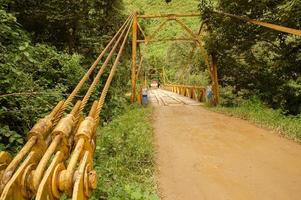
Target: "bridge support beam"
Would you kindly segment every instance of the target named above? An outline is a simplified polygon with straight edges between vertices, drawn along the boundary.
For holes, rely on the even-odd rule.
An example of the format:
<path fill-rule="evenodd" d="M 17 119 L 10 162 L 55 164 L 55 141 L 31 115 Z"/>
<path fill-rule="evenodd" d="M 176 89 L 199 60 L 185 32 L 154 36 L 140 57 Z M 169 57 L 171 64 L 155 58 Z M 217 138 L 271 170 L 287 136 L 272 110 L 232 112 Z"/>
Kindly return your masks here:
<path fill-rule="evenodd" d="M 212 102 L 216 105 L 219 104 L 219 95 L 220 97 L 219 90 L 218 76 L 217 71 L 217 58 L 215 54 L 213 54 L 215 53 L 211 54 L 212 62 L 211 72 L 212 76 L 211 74 L 212 80 L 212 88 L 214 95 L 214 102 Z"/>
<path fill-rule="evenodd" d="M 136 75 L 137 61 L 137 42 L 138 24 L 137 13 L 135 13 L 133 18 L 132 33 L 132 58 L 131 75 L 132 89 L 131 102 L 134 103 L 136 99 L 136 83 L 137 79 Z"/>

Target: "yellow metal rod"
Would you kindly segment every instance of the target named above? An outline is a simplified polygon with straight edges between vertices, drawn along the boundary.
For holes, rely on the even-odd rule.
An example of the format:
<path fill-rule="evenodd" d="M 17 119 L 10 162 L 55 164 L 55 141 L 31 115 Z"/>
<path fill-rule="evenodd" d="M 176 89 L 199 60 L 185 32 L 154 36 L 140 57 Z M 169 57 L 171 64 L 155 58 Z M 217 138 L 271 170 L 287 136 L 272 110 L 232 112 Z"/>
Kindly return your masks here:
<path fill-rule="evenodd" d="M 146 19 L 149 18 L 163 18 L 178 17 L 197 17 L 202 15 L 199 13 L 174 13 L 172 14 L 165 14 L 149 15 L 138 15 L 138 18 Z"/>
<path fill-rule="evenodd" d="M 194 34 L 194 33 L 183 21 L 179 19 L 175 19 L 176 22 L 181 25 L 181 26 L 185 31 L 186 29 L 186 32 L 190 34 L 192 38 L 194 38 L 198 41 L 198 45 L 200 49 L 201 54 L 204 59 L 205 63 L 207 66 L 209 70 L 210 73 L 211 71 L 211 67 L 209 56 L 205 48 L 203 47 L 202 42 L 199 37 L 199 35 Z M 212 81 L 214 78 L 211 72 L 210 74 Z"/>
<path fill-rule="evenodd" d="M 14 172 L 27 154 L 29 153 L 32 148 L 37 142 L 39 140 L 45 139 L 46 135 L 48 134 L 49 128 L 51 128 L 52 127 L 51 120 L 57 113 L 60 109 L 63 104 L 63 100 L 57 104 L 57 105 L 48 116 L 47 116 L 36 123 L 29 133 L 29 139 L 27 142 L 20 151 L 13 159 L 9 164 L 3 173 L 3 176 L 0 182 L 0 193 L 13 174 Z"/>
<path fill-rule="evenodd" d="M 127 25 L 130 23 L 130 20 L 132 16 L 130 16 L 123 25 L 121 30 L 122 30 L 116 42 L 110 52 L 108 56 L 101 67 L 93 81 L 87 92 L 82 101 L 81 107 L 80 108 L 80 112 L 83 110 L 86 104 L 92 93 L 95 89 L 100 79 L 100 78 L 104 72 L 109 62 L 113 56 L 120 42 L 123 37 L 126 30 Z"/>
<path fill-rule="evenodd" d="M 79 165 L 78 170 L 78 177 L 77 175 L 74 179 L 74 183 L 72 196 L 72 200 L 87 200 L 89 195 L 87 189 L 91 188 L 89 186 L 88 177 L 87 177 L 85 181 L 86 171 L 86 168 L 89 162 L 89 154 L 91 154 L 91 152 L 87 151 L 85 151 L 82 159 Z M 85 186 L 85 182 L 86 182 L 86 186 L 87 186 L 90 188 L 86 188 Z"/>
<path fill-rule="evenodd" d="M 158 32 L 165 26 L 168 21 L 171 21 L 168 19 L 166 20 L 159 25 L 153 32 L 153 33 L 150 34 L 150 36 L 148 36 L 145 38 L 146 44 L 155 37 Z"/>
<path fill-rule="evenodd" d="M 194 43 L 198 40 L 194 38 L 167 38 L 165 39 L 160 39 L 144 40 L 137 40 L 137 43 L 146 43 L 157 42 L 161 42 L 176 41 L 183 41 L 194 42 Z"/>
<path fill-rule="evenodd" d="M 290 28 L 283 26 L 277 25 L 270 23 L 260 21 L 248 18 L 247 17 L 243 17 L 235 15 L 232 14 L 219 11 L 212 11 L 215 13 L 237 19 L 247 22 L 257 25 L 272 29 L 277 31 L 291 34 L 301 36 L 301 30 Z"/>
<path fill-rule="evenodd" d="M 33 146 L 36 142 L 37 141 L 37 137 L 36 136 L 31 138 L 30 139 L 21 150 L 14 158 L 10 163 L 5 170 L 3 174 L 3 176 L 0 183 L 0 193 L 1 193 L 3 189 L 19 165 L 19 164 L 24 158 L 32 148 Z"/>
<path fill-rule="evenodd" d="M 64 103 L 60 111 L 56 116 L 54 123 L 55 124 L 57 123 L 63 114 L 66 108 L 74 98 L 75 96 L 79 91 L 82 87 L 83 85 L 90 76 L 98 64 L 109 48 L 113 43 L 116 39 L 119 34 L 123 28 L 123 25 L 117 32 L 114 37 L 113 37 L 109 43 L 101 53 L 99 56 L 86 73 L 79 82 L 75 88 L 67 99 Z"/>
<path fill-rule="evenodd" d="M 33 175 L 33 188 L 36 189 L 38 188 L 41 178 L 41 177 L 44 172 L 47 162 L 50 158 L 53 153 L 54 153 L 57 146 L 61 140 L 61 135 L 57 135 L 51 145 L 47 150 L 47 151 L 43 157 L 35 172 Z M 114 52 L 117 47 L 119 42 L 122 37 L 123 34 L 126 29 L 124 29 L 121 34 L 118 40 L 111 51 L 109 56 L 106 60 L 104 64 L 97 75 L 87 93 L 84 98 L 85 102 L 87 102 L 99 79 L 101 74 L 103 73 L 104 68 L 108 63 L 108 62 L 113 55 Z M 130 17 L 122 27 L 124 28 L 129 21 Z M 75 114 L 74 112 L 76 111 L 72 111 L 72 115 L 73 113 L 74 115 L 79 112 L 77 110 Z M 86 104 L 82 104 L 81 107 L 82 110 Z"/>
<path fill-rule="evenodd" d="M 137 22 L 138 24 L 137 13 L 134 13 L 134 15 L 132 25 L 132 55 L 131 78 L 132 88 L 131 103 L 135 103 L 134 102 L 136 98 L 136 68 L 137 62 L 136 64 L 137 58 L 137 41 L 138 27 Z"/>
<path fill-rule="evenodd" d="M 177 85 L 171 84 L 167 84 L 164 86 L 171 87 L 179 87 L 192 88 L 201 89 L 205 89 L 205 87 L 199 86 L 185 85 Z"/>
<path fill-rule="evenodd" d="M 48 163 L 48 162 L 55 151 L 60 142 L 62 138 L 62 136 L 60 135 L 56 135 L 51 144 L 48 148 L 40 162 L 36 169 L 32 175 L 33 176 L 32 179 L 33 182 L 32 183 L 33 190 L 37 190 L 38 187 L 43 176 L 43 174 Z"/>
<path fill-rule="evenodd" d="M 58 184 L 59 190 L 66 192 L 69 197 L 72 192 L 72 185 L 73 177 L 75 170 L 76 167 L 78 163 L 79 157 L 81 156 L 83 149 L 89 144 L 85 144 L 86 138 L 84 137 L 79 137 L 78 141 L 77 139 L 77 144 L 71 156 L 68 166 L 66 170 L 61 171 L 59 177 L 55 177 L 59 179 Z M 56 158 L 55 164 L 51 164 L 51 169 L 47 170 L 47 179 L 48 181 L 50 177 L 51 179 L 51 174 L 56 167 L 54 167 L 58 164 L 58 160 Z M 89 116 L 91 115 L 95 115 L 96 111 L 95 110 L 97 103 L 94 103 L 90 112 Z M 93 134 L 95 132 L 87 129 L 87 127 L 81 127 L 80 125 L 79 131 L 83 128 L 84 132 L 83 136 L 85 136 L 86 130 L 91 133 Z M 42 181 L 43 183 L 43 187 L 38 189 L 38 191 L 44 191 L 45 189 L 45 181 L 47 181 L 43 179 Z M 86 119 L 83 124 L 86 125 Z M 92 125 L 96 126 L 96 122 Z M 97 129 L 92 127 L 93 130 Z M 89 122 L 87 125 L 91 125 Z M 92 134 L 91 136 L 88 138 L 92 138 Z M 121 37 L 123 34 L 122 32 Z M 119 43 L 118 41 L 117 44 Z"/>
<path fill-rule="evenodd" d="M 112 67 L 108 78 L 102 92 L 100 97 L 99 100 L 96 113 L 96 121 L 98 121 L 101 109 L 102 109 L 107 93 L 109 88 L 111 84 L 111 82 L 114 76 L 122 54 L 125 46 L 126 41 L 127 41 L 130 30 L 130 26 L 125 36 L 122 44 L 119 50 L 118 54 Z M 135 86 L 136 84 L 136 65 L 135 63 L 134 77 L 135 81 Z M 135 57 L 135 61 L 136 63 L 136 59 Z M 135 56 L 136 58 L 136 55 Z M 133 61 L 134 63 L 134 60 Z M 135 89 L 136 91 L 136 88 Z"/>
<path fill-rule="evenodd" d="M 56 198 L 53 193 L 52 186 L 52 177 L 56 166 L 63 161 L 64 157 L 65 157 L 61 151 L 58 151 L 54 157 L 51 163 L 43 176 L 40 184 L 36 194 L 36 200 L 55 200 Z"/>
<path fill-rule="evenodd" d="M 72 110 L 69 115 L 68 115 L 62 119 L 60 121 L 51 134 L 54 138 L 46 151 L 40 161 L 35 171 L 31 174 L 32 178 L 32 182 L 29 182 L 29 185 L 25 185 L 28 187 L 29 186 L 33 191 L 37 190 L 48 163 L 50 159 L 63 139 L 67 141 L 76 123 L 75 119 L 79 113 L 79 108 L 81 104 L 81 101 L 78 101 Z M 64 144 L 63 146 L 68 144 Z"/>
<path fill-rule="evenodd" d="M 75 137 L 76 143 L 75 149 L 74 149 L 70 159 L 66 170 L 61 170 L 59 173 L 58 177 L 54 177 L 59 180 L 55 182 L 57 183 L 57 184 L 51 187 L 55 187 L 64 192 L 69 196 L 71 196 L 75 171 L 81 156 L 84 150 L 90 151 L 92 154 L 93 150 L 91 147 L 91 144 L 93 139 L 93 135 L 95 135 L 95 134 L 97 123 L 94 123 L 95 121 L 96 108 L 98 103 L 99 102 L 95 101 L 91 109 L 88 117 L 82 122 L 81 123 L 79 127 Z M 56 168 L 52 165 L 52 169 Z M 58 163 L 57 164 L 59 167 Z"/>
<path fill-rule="evenodd" d="M 77 143 L 70 160 L 67 168 L 67 171 L 74 172 L 74 170 L 78 163 L 79 157 L 84 147 L 84 143 L 85 141 L 84 139 L 80 139 Z"/>
<path fill-rule="evenodd" d="M 23 194 L 25 191 L 21 189 L 20 183 L 19 181 L 21 180 L 24 173 L 27 168 L 31 163 L 35 163 L 37 160 L 37 153 L 34 151 L 33 151 L 29 153 L 27 157 L 24 161 L 12 176 L 5 186 L 0 197 L 0 200 L 23 200 L 24 198 L 24 194 Z"/>
<path fill-rule="evenodd" d="M 138 21 L 137 24 L 137 25 L 144 38 L 146 38 L 146 35 L 144 31 L 140 25 Z M 1 96 L 0 95 L 0 97 L 1 97 Z"/>

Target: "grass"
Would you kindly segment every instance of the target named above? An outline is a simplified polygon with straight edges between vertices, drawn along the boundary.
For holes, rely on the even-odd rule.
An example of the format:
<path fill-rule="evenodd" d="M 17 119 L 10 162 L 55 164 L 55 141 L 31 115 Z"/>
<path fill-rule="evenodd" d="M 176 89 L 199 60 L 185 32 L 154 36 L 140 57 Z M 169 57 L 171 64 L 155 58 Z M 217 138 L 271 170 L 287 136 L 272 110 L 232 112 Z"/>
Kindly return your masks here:
<path fill-rule="evenodd" d="M 249 100 L 244 102 L 238 106 L 232 107 L 227 107 L 219 106 L 211 109 L 215 111 L 219 112 L 233 116 L 248 120 L 258 125 L 275 130 L 277 132 L 282 134 L 287 137 L 296 141 L 301 142 L 301 116 L 286 116 L 282 114 L 280 110 L 276 110 L 269 108 L 262 103 L 258 100 L 252 99 L 254 100 Z"/>
<path fill-rule="evenodd" d="M 116 118 L 106 126 L 98 130 L 97 146 L 95 154 L 95 161 L 94 165 L 98 175 L 98 188 L 93 192 L 93 196 L 91 199 L 97 200 L 102 199 L 115 200 L 119 199 L 132 200 L 157 200 L 159 199 L 156 193 L 156 185 L 154 179 L 154 164 L 153 159 L 154 155 L 153 142 L 153 133 L 150 120 L 151 108 L 141 108 L 137 106 L 130 106 L 123 114 Z"/>
<path fill-rule="evenodd" d="M 199 12 L 198 6 L 199 4 L 199 0 L 185 0 L 187 1 L 179 0 L 174 0 L 170 3 L 166 4 L 164 0 L 124 0 L 124 5 L 126 9 L 129 13 L 135 11 L 137 11 L 146 14 L 174 13 L 194 13 Z M 168 50 L 172 44 L 172 42 L 162 42 L 158 43 L 150 43 L 145 49 L 145 45 L 142 45 L 142 49 L 144 57 L 158 57 L 165 58 Z M 173 22 L 169 22 L 157 35 L 156 37 L 161 39 L 166 38 L 170 38 L 183 37 L 183 35 L 189 36 L 177 23 Z M 148 35 L 154 31 L 164 19 L 146 20 L 145 21 L 139 20 L 141 24 L 145 27 L 145 30 Z M 190 18 L 184 18 L 182 19 L 193 31 L 197 32 L 200 26 L 200 19 L 197 17 Z"/>
<path fill-rule="evenodd" d="M 128 108 L 123 114 L 116 118 L 110 123 L 98 131 L 98 138 L 94 165 L 98 175 L 98 188 L 94 191 L 91 199 L 126 200 L 157 200 L 159 199 L 156 193 L 156 185 L 154 179 L 154 166 L 153 159 L 154 155 L 152 130 L 149 118 L 151 112 L 150 108 L 143 109 L 134 106 Z M 174 13 L 178 12 L 183 13 L 199 12 L 198 8 L 199 0 L 173 0 L 170 4 L 166 4 L 164 0 L 123 0 L 124 10 L 128 13 L 138 11 L 145 14 Z M 143 54 L 146 58 L 154 57 L 164 59 L 172 43 L 151 43 L 147 48 L 143 45 L 141 46 Z M 185 32 L 175 23 L 168 23 L 168 25 L 159 32 L 157 37 L 160 38 L 182 37 Z M 140 20 L 141 25 L 145 28 L 145 32 L 150 35 L 163 20 L 147 20 L 143 22 Z M 199 30 L 200 22 L 199 18 L 186 18 L 182 20 L 195 31 Z"/>
<path fill-rule="evenodd" d="M 148 44 L 140 43 L 139 48 L 144 59 L 142 65 L 149 73 L 147 75 L 149 79 L 156 79 L 163 78 L 161 74 L 163 66 L 164 68 L 169 82 L 183 83 L 185 79 L 178 80 L 185 72 L 184 68 L 190 63 L 195 65 L 195 69 L 199 69 L 202 62 L 201 63 L 198 59 L 202 60 L 201 54 L 198 48 L 195 52 L 194 60 L 189 58 L 189 57 L 193 44 L 189 41 L 163 41 L 159 42 L 151 42 Z M 199 8 L 200 0 L 173 0 L 168 4 L 163 0 L 122 0 L 127 14 L 137 10 L 141 14 L 150 14 L 148 15 L 156 14 L 179 13 L 198 13 L 200 12 Z M 172 20 L 167 22 L 161 30 L 156 32 L 154 39 L 189 38 L 191 37 L 179 24 Z M 146 20 L 139 19 L 140 24 L 147 36 L 150 36 L 165 19 L 161 18 L 162 19 L 144 19 Z M 201 23 L 200 17 L 183 17 L 185 18 L 180 18 L 193 32 L 198 33 Z M 191 75 L 185 82 L 195 83 Z M 200 75 L 205 78 L 208 76 L 208 72 L 204 72 L 204 75 Z M 139 39 L 143 39 L 143 34 L 138 34 Z M 198 78 L 196 83 L 203 83 L 203 80 L 199 81 Z M 156 70 L 156 73 L 152 72 Z M 199 75 L 198 71 L 196 75 Z"/>

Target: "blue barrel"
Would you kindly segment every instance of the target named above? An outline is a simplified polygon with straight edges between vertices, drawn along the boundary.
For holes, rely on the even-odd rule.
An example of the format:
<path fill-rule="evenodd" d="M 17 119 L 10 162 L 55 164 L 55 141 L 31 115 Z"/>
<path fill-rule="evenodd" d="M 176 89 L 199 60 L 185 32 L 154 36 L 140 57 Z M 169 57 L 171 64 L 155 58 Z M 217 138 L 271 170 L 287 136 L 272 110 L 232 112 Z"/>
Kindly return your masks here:
<path fill-rule="evenodd" d="M 142 105 L 147 105 L 148 103 L 148 95 L 142 95 Z"/>
<path fill-rule="evenodd" d="M 147 105 L 148 103 L 148 89 L 147 88 L 143 88 L 142 91 L 142 105 Z"/>

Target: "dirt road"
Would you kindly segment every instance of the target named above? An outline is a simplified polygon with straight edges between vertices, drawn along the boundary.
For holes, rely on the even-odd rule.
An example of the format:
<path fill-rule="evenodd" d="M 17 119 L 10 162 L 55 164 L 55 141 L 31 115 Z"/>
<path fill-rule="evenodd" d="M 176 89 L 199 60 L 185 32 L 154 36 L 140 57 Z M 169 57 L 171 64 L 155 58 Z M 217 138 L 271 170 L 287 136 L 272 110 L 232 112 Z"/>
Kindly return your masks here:
<path fill-rule="evenodd" d="M 158 90 L 151 92 L 151 99 L 155 107 L 154 118 L 155 138 L 157 149 L 158 184 L 160 193 L 163 200 L 282 200 L 301 200 L 301 145 L 280 137 L 271 132 L 257 127 L 245 121 L 208 111 L 200 106 L 195 106 L 196 102 L 177 95 Z M 165 101 L 166 105 L 161 102 Z"/>

